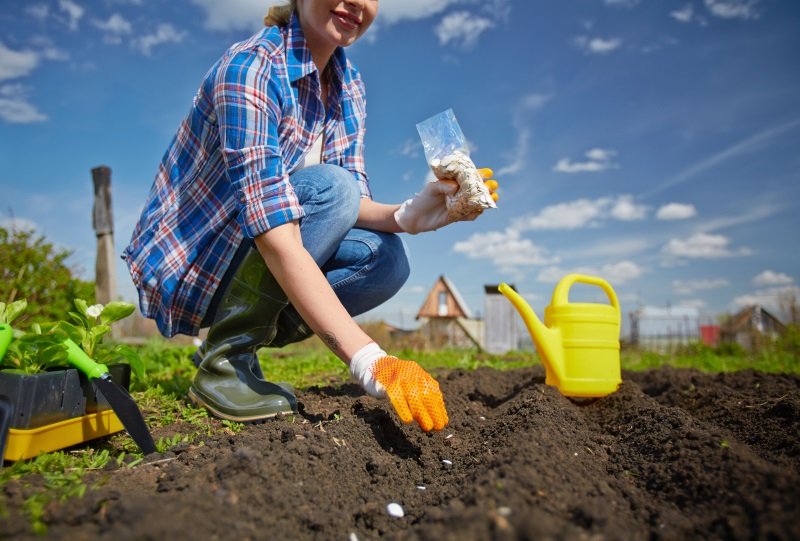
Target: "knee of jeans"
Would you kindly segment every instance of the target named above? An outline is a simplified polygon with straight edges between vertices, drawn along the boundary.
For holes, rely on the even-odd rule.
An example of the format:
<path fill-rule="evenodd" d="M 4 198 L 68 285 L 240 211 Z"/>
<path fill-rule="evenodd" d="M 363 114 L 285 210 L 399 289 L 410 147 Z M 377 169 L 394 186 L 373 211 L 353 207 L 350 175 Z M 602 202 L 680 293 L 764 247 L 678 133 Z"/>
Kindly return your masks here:
<path fill-rule="evenodd" d="M 400 290 L 407 280 L 410 274 L 410 266 L 407 252 L 404 243 L 399 235 L 388 233 L 380 233 L 381 240 L 376 257 L 376 262 L 373 270 L 377 270 L 380 276 L 385 277 L 384 284 L 387 290 L 391 290 L 393 294 Z"/>
<path fill-rule="evenodd" d="M 357 180 L 351 172 L 339 166 L 331 164 L 321 164 L 315 167 L 320 168 L 323 177 L 329 180 L 329 184 L 326 190 L 322 190 L 318 195 L 330 198 L 330 201 L 335 203 L 338 211 L 352 216 L 352 222 L 354 225 L 358 215 L 361 196 Z"/>

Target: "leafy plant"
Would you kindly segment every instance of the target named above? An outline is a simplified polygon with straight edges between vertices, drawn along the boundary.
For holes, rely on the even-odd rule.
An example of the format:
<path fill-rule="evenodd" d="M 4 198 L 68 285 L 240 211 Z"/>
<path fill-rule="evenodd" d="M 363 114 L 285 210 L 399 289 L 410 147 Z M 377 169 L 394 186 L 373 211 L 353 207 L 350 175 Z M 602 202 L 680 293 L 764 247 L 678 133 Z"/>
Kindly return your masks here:
<path fill-rule="evenodd" d="M 63 341 L 70 339 L 79 345 L 94 360 L 102 364 L 128 363 L 136 376 L 142 378 L 144 374 L 144 366 L 142 360 L 134 349 L 124 344 L 108 345 L 103 343 L 104 338 L 110 333 L 112 324 L 132 314 L 135 308 L 131 303 L 113 302 L 106 305 L 97 304 L 89 306 L 85 300 L 77 298 L 73 300 L 76 311 L 67 312 L 69 317 L 74 323 L 62 320 L 55 323 L 39 324 L 34 322 L 29 332 L 14 330 L 14 339 L 9 346 L 5 356 L 0 362 L 0 368 L 28 374 L 37 373 L 52 367 L 68 365 L 67 351 Z M 0 302 L 0 323 L 10 324 L 24 313 L 28 305 L 24 299 L 8 304 Z"/>
<path fill-rule="evenodd" d="M 127 362 L 136 376 L 140 378 L 144 376 L 144 366 L 139 356 L 134 349 L 123 344 L 111 346 L 103 343 L 104 337 L 110 333 L 112 324 L 132 314 L 136 308 L 132 304 L 118 301 L 112 302 L 105 305 L 99 304 L 89 305 L 84 299 L 76 298 L 74 304 L 77 310 L 68 312 L 69 317 L 75 322 L 60 321 L 56 324 L 56 328 L 64 333 L 84 350 L 89 357 L 102 364 L 112 364 L 122 362 Z"/>
<path fill-rule="evenodd" d="M 26 333 L 15 331 L 15 338 L 9 346 L 0 366 L 4 367 L 7 371 L 27 374 L 38 373 L 49 367 L 61 365 L 65 362 L 67 357 L 65 348 L 61 344 L 61 340 L 58 336 L 50 334 L 44 334 L 38 324 L 33 324 L 32 332 Z M 27 301 L 23 299 L 9 304 L 0 302 L 0 323 L 9 325 L 23 313 L 27 307 Z"/>

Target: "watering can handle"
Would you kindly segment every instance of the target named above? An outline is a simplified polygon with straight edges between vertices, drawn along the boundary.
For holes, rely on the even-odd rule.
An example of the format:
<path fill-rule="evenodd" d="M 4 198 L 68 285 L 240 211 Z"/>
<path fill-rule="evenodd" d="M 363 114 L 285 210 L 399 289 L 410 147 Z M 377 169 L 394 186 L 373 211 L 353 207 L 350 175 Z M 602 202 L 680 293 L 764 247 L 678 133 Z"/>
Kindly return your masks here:
<path fill-rule="evenodd" d="M 567 304 L 568 300 L 569 290 L 574 283 L 578 282 L 598 286 L 605 292 L 612 306 L 619 312 L 620 308 L 616 294 L 610 284 L 605 280 L 598 277 L 580 274 L 569 274 L 559 282 L 554 291 L 551 303 L 553 306 Z"/>

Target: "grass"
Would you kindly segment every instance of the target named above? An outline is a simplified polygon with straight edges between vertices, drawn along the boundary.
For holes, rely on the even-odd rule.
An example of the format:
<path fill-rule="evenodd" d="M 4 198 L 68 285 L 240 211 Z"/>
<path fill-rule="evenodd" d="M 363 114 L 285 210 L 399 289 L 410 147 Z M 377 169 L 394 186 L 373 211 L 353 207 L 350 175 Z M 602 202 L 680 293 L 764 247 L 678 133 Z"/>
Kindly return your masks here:
<path fill-rule="evenodd" d="M 193 347 L 173 345 L 163 340 L 154 340 L 139 349 L 146 367 L 145 377 L 133 381 L 131 390 L 151 429 L 175 427 L 170 436 L 157 438 L 156 446 L 159 452 L 165 452 L 181 444 L 202 443 L 202 438 L 218 431 L 234 434 L 244 429 L 242 424 L 212 419 L 204 409 L 195 407 L 186 401 L 186 393 L 196 370 L 192 362 Z M 72 449 L 44 454 L 30 460 L 17 462 L 0 470 L 0 487 L 13 480 L 20 483 L 27 496 L 22 507 L 33 531 L 41 533 L 46 530 L 44 518 L 45 508 L 50 502 L 83 496 L 88 487 L 85 480 L 89 472 L 136 467 L 145 459 L 128 435 L 122 433 L 111 437 L 94 441 Z M 747 368 L 767 372 L 800 373 L 800 333 L 794 328 L 781 342 L 767 346 L 757 356 L 733 347 L 713 349 L 695 344 L 666 354 L 624 349 L 621 355 L 622 369 L 645 370 L 666 365 L 681 368 L 695 368 L 708 372 L 728 372 Z M 268 380 L 289 382 L 299 388 L 321 385 L 340 384 L 350 379 L 347 367 L 317 340 L 313 339 L 278 350 L 261 350 L 258 354 Z M 503 355 L 491 355 L 468 350 L 421 351 L 398 348 L 390 350 L 400 358 L 412 359 L 431 372 L 456 369 L 472 370 L 482 367 L 505 370 L 540 364 L 534 351 L 513 351 Z M 6 514 L 5 495 L 0 491 L 0 513 Z M 102 483 L 107 476 L 95 476 L 95 483 Z"/>

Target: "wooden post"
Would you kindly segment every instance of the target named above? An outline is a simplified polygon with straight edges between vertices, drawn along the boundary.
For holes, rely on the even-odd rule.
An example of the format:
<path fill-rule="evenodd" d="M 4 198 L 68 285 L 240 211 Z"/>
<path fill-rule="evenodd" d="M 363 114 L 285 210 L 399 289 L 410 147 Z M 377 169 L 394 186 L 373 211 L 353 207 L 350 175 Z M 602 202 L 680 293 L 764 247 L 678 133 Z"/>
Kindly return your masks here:
<path fill-rule="evenodd" d="M 93 227 L 97 238 L 97 246 L 95 280 L 95 287 L 96 303 L 106 304 L 116 299 L 116 262 L 113 235 L 113 220 L 111 198 L 111 168 L 104 166 L 99 166 L 91 170 L 94 187 Z"/>

